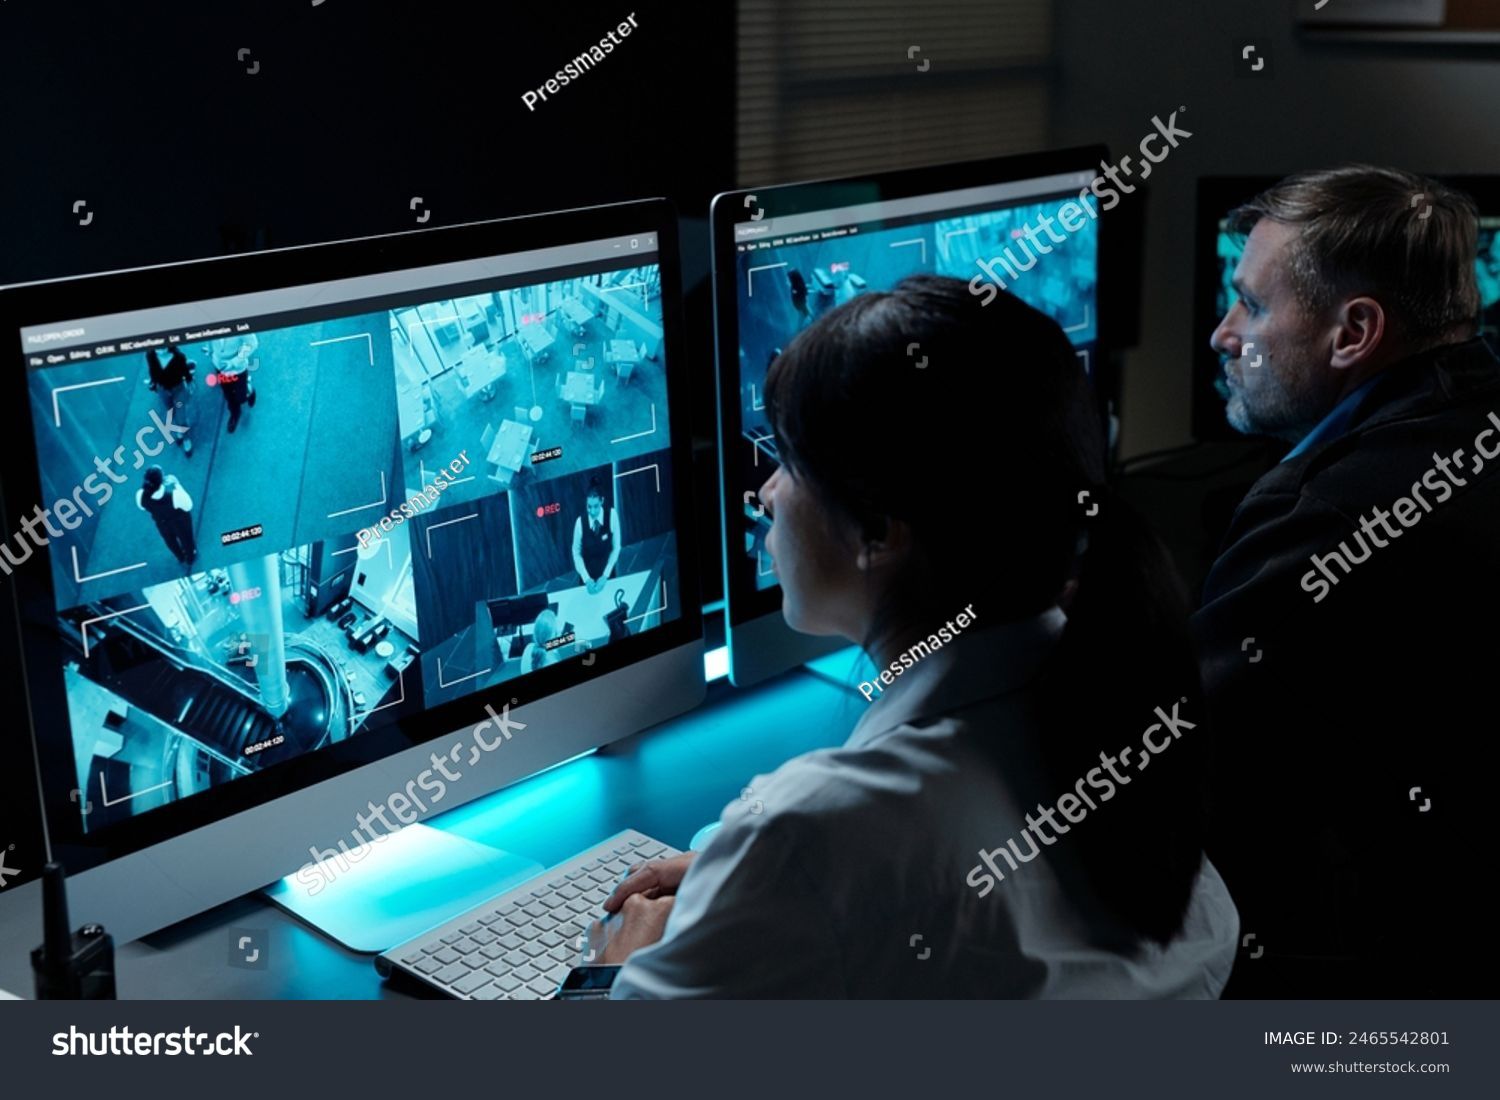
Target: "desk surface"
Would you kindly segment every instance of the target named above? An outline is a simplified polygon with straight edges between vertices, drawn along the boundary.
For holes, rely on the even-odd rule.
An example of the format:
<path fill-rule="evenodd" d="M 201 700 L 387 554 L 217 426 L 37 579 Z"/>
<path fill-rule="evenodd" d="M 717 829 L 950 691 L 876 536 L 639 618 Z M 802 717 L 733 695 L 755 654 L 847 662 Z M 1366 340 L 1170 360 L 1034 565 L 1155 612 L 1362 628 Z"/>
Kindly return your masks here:
<path fill-rule="evenodd" d="M 842 743 L 866 706 L 851 684 L 842 688 L 807 671 L 799 670 L 745 691 L 721 682 L 711 686 L 709 700 L 695 711 L 428 821 L 431 825 L 551 866 L 623 828 L 635 828 L 679 848 L 687 848 L 696 830 L 717 817 L 755 775 L 765 773 L 802 752 Z M 406 988 L 384 985 L 374 971 L 372 957 L 345 950 L 253 893 L 117 949 L 116 970 L 120 997 L 182 999 L 359 999 L 412 996 Z M 231 938 L 244 928 L 268 945 L 265 970 L 230 967 Z"/>

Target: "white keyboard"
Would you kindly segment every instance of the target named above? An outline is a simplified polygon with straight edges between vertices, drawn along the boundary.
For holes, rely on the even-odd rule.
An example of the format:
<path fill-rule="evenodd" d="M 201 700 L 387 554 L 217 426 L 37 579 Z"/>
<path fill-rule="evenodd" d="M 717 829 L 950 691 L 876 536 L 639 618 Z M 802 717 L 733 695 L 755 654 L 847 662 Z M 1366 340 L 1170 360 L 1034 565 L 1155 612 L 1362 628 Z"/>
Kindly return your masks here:
<path fill-rule="evenodd" d="M 480 1000 L 538 1000 L 550 998 L 581 955 L 580 942 L 592 921 L 602 915 L 602 904 L 628 870 L 642 861 L 678 855 L 677 851 L 638 832 L 628 829 L 445 923 L 388 950 L 376 959 L 376 968 L 383 978 L 400 971 L 453 998 Z"/>

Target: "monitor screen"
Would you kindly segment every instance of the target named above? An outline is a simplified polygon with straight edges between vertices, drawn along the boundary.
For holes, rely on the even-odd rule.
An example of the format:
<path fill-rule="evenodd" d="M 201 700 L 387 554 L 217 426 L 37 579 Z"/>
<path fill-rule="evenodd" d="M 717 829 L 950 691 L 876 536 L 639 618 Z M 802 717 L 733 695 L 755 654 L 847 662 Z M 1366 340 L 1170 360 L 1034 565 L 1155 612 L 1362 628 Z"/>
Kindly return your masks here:
<path fill-rule="evenodd" d="M 906 276 L 925 273 L 962 278 L 982 301 L 1004 288 L 1054 318 L 1070 338 L 1086 371 L 1094 373 L 1098 361 L 1099 203 L 1087 190 L 1097 174 L 1091 167 L 1018 177 L 996 166 L 981 185 L 860 201 L 884 191 L 880 180 L 804 185 L 810 196 L 828 193 L 831 203 L 815 209 L 816 197 L 798 201 L 799 186 L 776 189 L 776 204 L 795 203 L 797 213 L 766 218 L 751 194 L 733 225 L 733 332 L 737 390 L 732 398 L 725 385 L 720 402 L 737 402 L 726 421 L 737 426 L 738 441 L 725 431 L 723 460 L 726 508 L 737 522 L 726 527 L 728 586 L 734 621 L 774 609 L 777 581 L 763 543 L 770 525 L 753 494 L 774 470 L 778 458 L 763 404 L 768 366 L 799 331 L 831 309 L 867 291 L 890 289 Z M 734 591 L 766 593 L 735 602 Z M 720 356 L 731 350 L 721 330 Z"/>
<path fill-rule="evenodd" d="M 25 624 L 29 678 L 62 684 L 59 720 L 36 723 L 50 805 L 69 805 L 82 836 L 135 827 L 223 789 L 278 792 L 452 728 L 441 708 L 500 685 L 517 698 L 567 685 L 559 666 L 593 665 L 596 652 L 669 630 L 684 614 L 663 313 L 663 285 L 655 232 L 407 269 L 23 326 L 20 335 L 42 504 L 4 546 L 5 573 L 50 566 L 49 596 Z"/>

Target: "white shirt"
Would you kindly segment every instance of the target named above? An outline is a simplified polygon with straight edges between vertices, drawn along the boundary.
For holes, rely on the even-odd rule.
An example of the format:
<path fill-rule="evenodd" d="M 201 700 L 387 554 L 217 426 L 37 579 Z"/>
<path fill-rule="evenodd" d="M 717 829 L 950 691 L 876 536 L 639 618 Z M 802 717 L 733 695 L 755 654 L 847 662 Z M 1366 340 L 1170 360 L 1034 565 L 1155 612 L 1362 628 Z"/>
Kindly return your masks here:
<path fill-rule="evenodd" d="M 1005 738 L 1020 768 L 1036 742 L 1021 706 L 1035 697 L 1023 688 L 1060 635 L 1066 617 L 1056 608 L 1031 621 L 973 630 L 923 660 L 872 703 L 843 747 L 806 754 L 751 782 L 750 791 L 724 809 L 719 829 L 685 875 L 660 942 L 636 951 L 624 965 L 611 992 L 614 997 L 1217 998 L 1227 980 L 1238 943 L 1238 914 L 1217 871 L 1204 859 L 1181 933 L 1165 948 L 1145 941 L 1132 957 L 1093 945 L 1081 915 L 1063 893 L 1048 859 L 1066 858 L 1066 836 L 983 896 L 965 880 L 981 848 L 994 850 L 1022 833 L 1025 812 L 975 740 Z M 1105 812 L 1074 827 L 1111 828 Z"/>

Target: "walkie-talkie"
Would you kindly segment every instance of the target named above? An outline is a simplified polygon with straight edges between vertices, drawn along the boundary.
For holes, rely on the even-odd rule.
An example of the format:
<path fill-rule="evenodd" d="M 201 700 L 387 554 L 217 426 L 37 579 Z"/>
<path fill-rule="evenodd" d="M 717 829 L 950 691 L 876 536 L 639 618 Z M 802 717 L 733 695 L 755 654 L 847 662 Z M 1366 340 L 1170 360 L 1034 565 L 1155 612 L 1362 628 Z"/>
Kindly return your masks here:
<path fill-rule="evenodd" d="M 37 999 L 116 999 L 113 946 L 112 939 L 99 924 L 88 924 L 71 933 L 63 866 L 51 861 L 43 870 L 43 899 L 44 943 L 31 953 Z"/>

